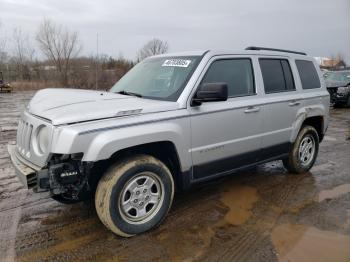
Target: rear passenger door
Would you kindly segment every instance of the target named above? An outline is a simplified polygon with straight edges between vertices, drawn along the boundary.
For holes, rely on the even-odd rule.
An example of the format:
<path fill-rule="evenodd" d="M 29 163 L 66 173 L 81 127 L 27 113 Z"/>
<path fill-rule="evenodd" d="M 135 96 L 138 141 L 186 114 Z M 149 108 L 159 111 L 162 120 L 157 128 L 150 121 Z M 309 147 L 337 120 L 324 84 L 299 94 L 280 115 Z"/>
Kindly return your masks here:
<path fill-rule="evenodd" d="M 291 144 L 291 137 L 293 129 L 293 125 L 296 119 L 298 110 L 302 107 L 302 94 L 297 91 L 293 73 L 297 70 L 288 58 L 279 58 L 261 57 L 259 60 L 261 75 L 264 85 L 265 98 L 264 113 L 264 118 L 262 130 L 263 134 L 262 141 L 262 158 L 267 159 L 272 158 L 288 152 Z"/>

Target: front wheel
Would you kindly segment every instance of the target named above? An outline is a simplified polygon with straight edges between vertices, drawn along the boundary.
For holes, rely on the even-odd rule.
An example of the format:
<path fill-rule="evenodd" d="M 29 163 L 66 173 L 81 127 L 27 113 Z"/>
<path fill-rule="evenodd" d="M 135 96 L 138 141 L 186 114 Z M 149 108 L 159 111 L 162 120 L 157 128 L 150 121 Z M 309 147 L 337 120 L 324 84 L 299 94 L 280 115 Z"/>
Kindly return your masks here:
<path fill-rule="evenodd" d="M 160 224 L 168 212 L 172 203 L 174 192 L 174 182 L 171 174 L 169 170 L 160 160 L 148 155 L 139 155 L 120 162 L 111 167 L 101 179 L 97 187 L 95 198 L 95 203 L 97 214 L 104 225 L 117 235 L 128 237 L 142 233 Z"/>
<path fill-rule="evenodd" d="M 306 125 L 305 124 L 300 131 L 295 141 L 289 154 L 288 158 L 284 159 L 283 162 L 284 166 L 289 172 L 297 174 L 304 173 L 311 169 L 315 162 L 318 153 L 319 145 L 319 139 L 318 134 L 314 127 Z"/>

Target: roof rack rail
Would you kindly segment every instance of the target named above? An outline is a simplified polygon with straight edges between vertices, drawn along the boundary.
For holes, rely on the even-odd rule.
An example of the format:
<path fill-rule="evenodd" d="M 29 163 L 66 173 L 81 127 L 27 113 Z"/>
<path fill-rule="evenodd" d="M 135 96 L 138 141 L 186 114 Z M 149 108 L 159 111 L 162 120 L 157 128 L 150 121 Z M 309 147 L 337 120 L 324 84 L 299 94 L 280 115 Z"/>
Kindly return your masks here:
<path fill-rule="evenodd" d="M 302 52 L 287 50 L 283 49 L 269 48 L 253 46 L 248 46 L 250 47 L 245 48 L 245 50 L 262 50 L 273 51 L 282 52 L 298 54 L 303 55 L 307 55 L 306 53 Z"/>

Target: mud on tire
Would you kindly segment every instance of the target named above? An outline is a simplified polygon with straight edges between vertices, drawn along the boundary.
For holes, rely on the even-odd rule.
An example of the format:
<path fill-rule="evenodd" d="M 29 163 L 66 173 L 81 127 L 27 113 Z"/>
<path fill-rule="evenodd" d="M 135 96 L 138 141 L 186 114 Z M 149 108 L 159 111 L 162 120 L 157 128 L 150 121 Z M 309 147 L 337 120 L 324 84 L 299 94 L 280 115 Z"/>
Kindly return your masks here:
<path fill-rule="evenodd" d="M 171 206 L 174 194 L 174 182 L 171 174 L 169 170 L 160 160 L 148 155 L 138 155 L 123 160 L 110 167 L 101 179 L 98 184 L 95 196 L 95 205 L 98 216 L 104 225 L 116 234 L 125 237 L 129 237 L 146 231 L 158 225 L 163 221 Z M 141 203 L 144 208 L 139 210 Z"/>
<path fill-rule="evenodd" d="M 307 125 L 303 125 L 289 153 L 289 157 L 283 160 L 283 165 L 289 172 L 297 174 L 304 173 L 310 170 L 314 164 L 317 157 L 319 146 L 319 137 L 317 132 L 314 127 Z M 307 146 L 308 142 L 313 145 L 313 148 L 309 147 L 305 148 L 311 150 L 304 150 L 310 157 L 309 159 L 303 155 L 303 152 L 301 152 L 305 145 Z"/>

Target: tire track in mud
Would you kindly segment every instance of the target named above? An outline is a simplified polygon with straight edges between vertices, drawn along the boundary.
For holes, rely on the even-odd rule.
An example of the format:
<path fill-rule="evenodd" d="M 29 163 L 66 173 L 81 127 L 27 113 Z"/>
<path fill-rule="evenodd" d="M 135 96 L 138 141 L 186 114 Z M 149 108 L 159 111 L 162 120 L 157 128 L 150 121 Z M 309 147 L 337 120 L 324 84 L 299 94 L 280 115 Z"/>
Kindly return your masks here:
<path fill-rule="evenodd" d="M 243 235 L 236 243 L 232 243 L 227 247 L 225 252 L 221 254 L 219 258 L 218 257 L 218 261 L 250 261 L 251 256 L 253 255 L 256 249 L 262 245 L 269 236 L 267 234 L 263 234 L 254 232 L 250 232 L 248 233 Z"/>
<path fill-rule="evenodd" d="M 18 208 L 29 208 L 41 205 L 42 204 L 49 203 L 53 201 L 50 197 L 45 197 L 37 199 L 33 200 L 30 200 L 30 198 L 23 200 L 22 203 L 18 204 L 19 203 L 14 204 L 14 203 L 6 203 L 2 205 L 0 204 L 0 213 L 4 212 L 11 211 Z M 13 202 L 12 197 L 13 199 L 13 195 L 9 194 L 10 195 L 6 195 L 6 197 L 2 198 L 0 197 L 1 202 L 2 200 L 11 199 L 11 201 L 9 202 Z"/>
<path fill-rule="evenodd" d="M 0 212 L 0 261 L 13 261 L 15 257 L 15 246 L 17 230 L 18 225 L 21 218 L 22 208 L 18 207 L 6 212 Z M 13 197 L 20 203 L 26 198 L 27 191 L 22 191 Z"/>
<path fill-rule="evenodd" d="M 0 130 L 0 210 L 0 261 L 11 261 L 15 260 L 15 250 L 17 230 L 22 214 L 23 203 L 26 201 L 28 192 L 16 177 L 13 169 L 10 164 L 10 159 L 7 150 L 7 144 L 11 141 L 15 140 L 18 119 L 20 115 L 20 112 L 24 106 L 24 103 L 19 104 L 15 103 L 22 95 L 20 94 L 10 94 L 6 96 L 3 96 L 4 100 L 1 99 Z M 28 92 L 23 101 L 27 102 L 32 93 Z"/>
<path fill-rule="evenodd" d="M 276 206 L 283 209 L 284 210 L 289 207 L 288 205 L 290 197 L 294 195 L 299 186 L 301 181 L 303 180 L 303 176 L 301 175 L 296 175 L 296 178 L 292 177 L 293 182 L 291 183 L 290 183 L 279 185 L 281 188 L 278 192 L 278 194 L 275 203 Z"/>
<path fill-rule="evenodd" d="M 19 208 L 23 205 L 25 199 L 20 197 L 28 192 L 28 191 L 20 182 L 14 173 L 14 170 L 8 167 L 0 169 L 0 214 L 5 211 L 9 211 L 13 212 L 15 210 Z"/>
<path fill-rule="evenodd" d="M 103 228 L 99 224 L 96 218 L 77 218 L 72 222 L 64 222 L 58 223 L 45 229 L 36 231 L 31 231 L 24 233 L 18 235 L 16 241 L 16 249 L 19 253 L 23 253 L 25 251 L 30 250 L 34 251 L 40 249 L 44 246 L 47 247 L 54 243 L 57 244 L 64 240 L 69 241 L 73 239 L 77 236 L 81 237 L 85 235 L 88 235 L 95 231 L 99 228 Z"/>

